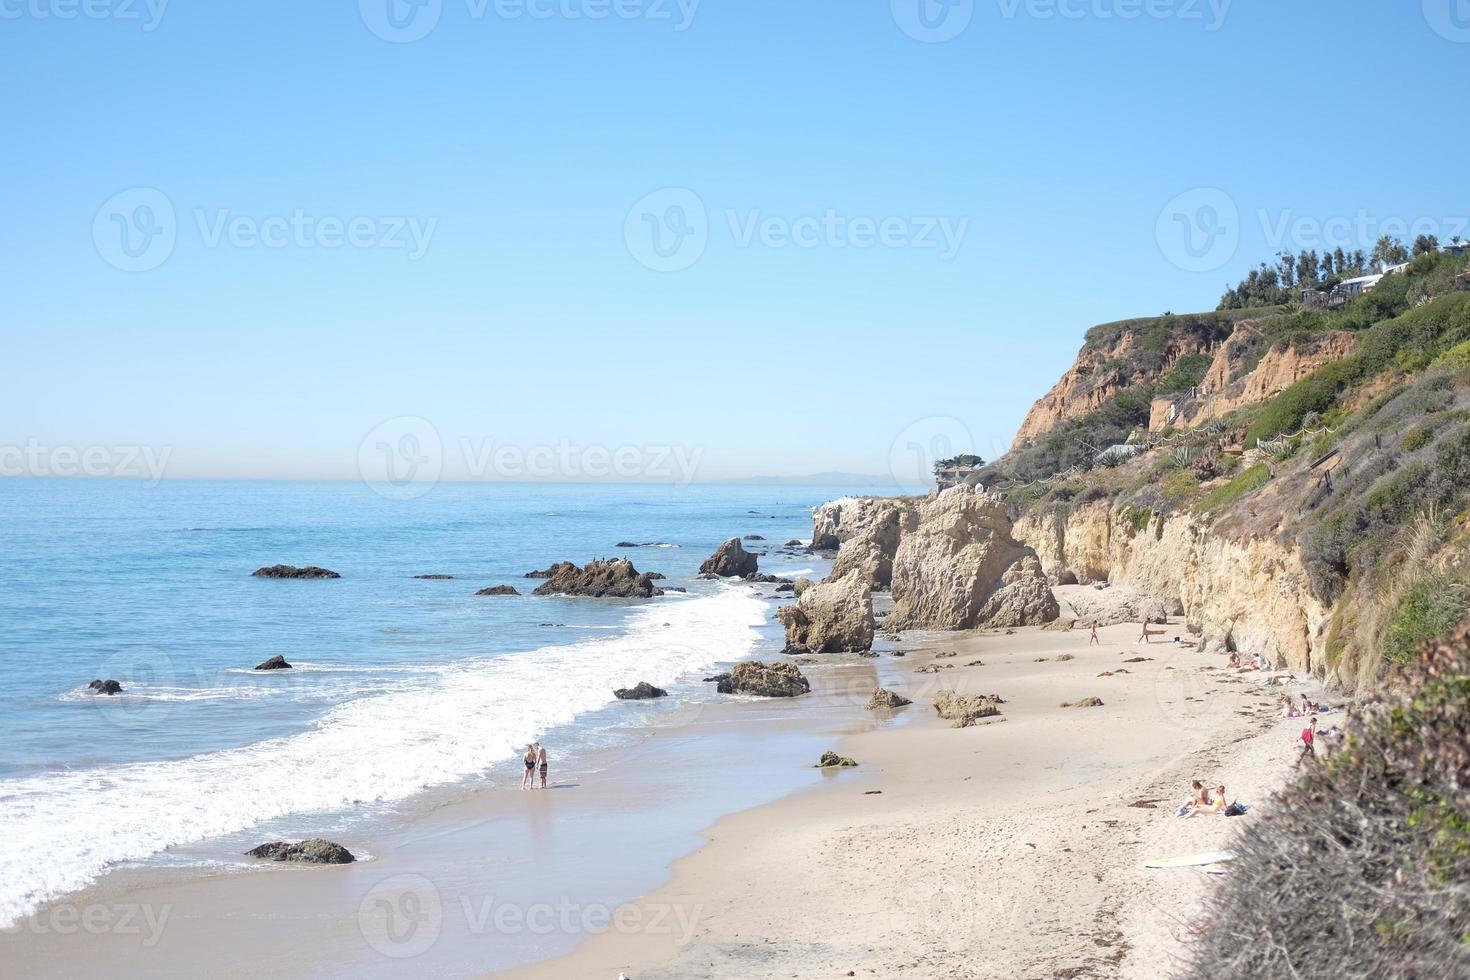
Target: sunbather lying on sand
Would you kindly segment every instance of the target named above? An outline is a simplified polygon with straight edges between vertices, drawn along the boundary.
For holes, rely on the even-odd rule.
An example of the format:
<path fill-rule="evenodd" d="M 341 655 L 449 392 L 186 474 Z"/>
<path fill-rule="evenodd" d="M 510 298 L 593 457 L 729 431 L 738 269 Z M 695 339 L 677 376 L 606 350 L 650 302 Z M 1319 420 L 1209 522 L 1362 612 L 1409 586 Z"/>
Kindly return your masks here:
<path fill-rule="evenodd" d="M 1225 796 L 1226 788 L 1223 784 L 1216 787 L 1214 800 L 1204 807 L 1195 807 L 1189 815 L 1193 816 L 1206 815 L 1219 815 L 1225 812 L 1227 806 Z"/>

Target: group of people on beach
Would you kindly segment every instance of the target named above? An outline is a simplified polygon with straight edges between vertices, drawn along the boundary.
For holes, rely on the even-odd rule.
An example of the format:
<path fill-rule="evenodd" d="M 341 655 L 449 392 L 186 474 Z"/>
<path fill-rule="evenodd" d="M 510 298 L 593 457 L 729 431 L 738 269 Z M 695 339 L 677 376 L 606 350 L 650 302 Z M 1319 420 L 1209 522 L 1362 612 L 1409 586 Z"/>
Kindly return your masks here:
<path fill-rule="evenodd" d="M 538 788 L 534 782 L 539 767 L 540 789 L 547 789 L 548 761 L 547 749 L 536 740 L 529 744 L 523 757 L 524 767 L 522 790 Z"/>
<path fill-rule="evenodd" d="M 1177 812 L 1182 817 L 1217 815 L 1232 816 L 1243 814 L 1248 808 L 1237 802 L 1226 803 L 1226 787 L 1222 784 L 1217 785 L 1212 793 L 1207 785 L 1196 778 L 1191 785 L 1194 792 L 1192 798 L 1181 806 Z"/>

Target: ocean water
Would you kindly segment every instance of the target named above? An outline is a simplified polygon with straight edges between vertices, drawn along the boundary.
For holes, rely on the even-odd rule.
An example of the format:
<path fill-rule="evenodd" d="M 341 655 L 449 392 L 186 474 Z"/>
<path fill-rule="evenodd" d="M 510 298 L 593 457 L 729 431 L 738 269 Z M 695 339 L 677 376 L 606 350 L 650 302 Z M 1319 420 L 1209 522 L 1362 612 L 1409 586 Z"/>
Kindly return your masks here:
<path fill-rule="evenodd" d="M 575 771 L 580 754 L 616 743 L 619 731 L 714 692 L 701 678 L 715 667 L 780 648 L 767 588 L 698 580 L 697 567 L 726 537 L 762 534 L 762 570 L 789 576 L 825 570 L 806 555 L 776 555 L 785 540 L 810 537 L 810 507 L 852 490 L 817 487 L 443 485 L 416 501 L 390 501 L 359 484 L 0 480 L 0 625 L 0 927 L 88 883 L 118 864 L 188 860 L 198 847 L 255 828 L 298 829 L 408 806 L 435 789 L 518 783 L 519 754 L 530 739 L 555 734 L 557 772 Z M 618 554 L 690 591 L 642 601 L 531 597 L 530 569 Z M 276 581 L 251 578 L 254 568 L 275 563 L 324 565 L 343 574 L 339 581 Z M 641 680 L 669 688 L 674 698 L 645 705 L 617 705 L 611 690 Z M 86 690 L 92 679 L 118 679 L 126 693 L 110 698 Z M 260 674 L 250 668 L 279 653 L 296 668 Z M 525 597 L 475 597 L 475 590 L 513 584 Z M 453 574 L 449 581 L 415 580 L 422 574 Z M 651 545 L 619 551 L 623 539 Z"/>

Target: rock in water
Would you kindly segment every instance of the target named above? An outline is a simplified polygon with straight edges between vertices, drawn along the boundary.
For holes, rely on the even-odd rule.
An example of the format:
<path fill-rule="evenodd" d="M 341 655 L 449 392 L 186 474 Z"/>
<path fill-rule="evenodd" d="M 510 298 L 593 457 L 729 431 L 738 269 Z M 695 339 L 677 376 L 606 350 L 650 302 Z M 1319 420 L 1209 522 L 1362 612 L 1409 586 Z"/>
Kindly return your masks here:
<path fill-rule="evenodd" d="M 1011 627 L 1046 623 L 1058 617 L 1060 611 L 1035 551 L 1014 540 L 1004 505 L 961 485 L 920 502 L 917 526 L 903 534 L 893 564 L 894 609 L 884 625 L 889 629 L 967 629 L 983 627 Z"/>
<path fill-rule="evenodd" d="M 534 570 L 525 574 L 523 578 L 532 579 L 551 579 L 560 571 L 567 569 L 576 569 L 577 566 L 570 562 L 558 562 L 543 570 Z"/>
<path fill-rule="evenodd" d="M 631 689 L 619 689 L 614 691 L 615 697 L 620 700 L 642 700 L 666 697 L 668 692 L 645 681 L 639 683 Z"/>
<path fill-rule="evenodd" d="M 104 680 L 98 679 L 94 679 L 89 685 L 89 689 L 95 694 L 101 694 L 110 696 L 123 693 L 123 689 L 120 683 L 113 679 Z"/>
<path fill-rule="evenodd" d="M 966 696 L 945 690 L 940 692 L 934 699 L 934 706 L 939 717 L 951 722 L 953 727 L 960 728 L 972 726 L 982 719 L 1000 715 L 999 706 L 1005 703 L 1000 697 L 993 695 L 982 695 Z"/>
<path fill-rule="evenodd" d="M 347 864 L 355 862 L 355 857 L 344 846 L 319 838 L 315 838 L 294 843 L 279 841 L 266 843 L 246 852 L 247 856 L 281 862 L 290 862 L 316 864 Z"/>
<path fill-rule="evenodd" d="M 786 653 L 809 652 L 813 653 L 865 651 L 871 648 L 875 632 L 871 592 L 859 572 L 853 571 L 841 579 L 813 586 L 801 592 L 796 604 L 778 608 L 777 616 L 786 629 Z"/>
<path fill-rule="evenodd" d="M 758 570 L 758 559 L 756 555 L 746 552 L 739 538 L 731 538 L 719 547 L 713 555 L 700 566 L 700 573 L 726 577 L 743 577 L 755 575 Z"/>
<path fill-rule="evenodd" d="M 833 751 L 828 751 L 823 753 L 817 766 L 819 768 L 848 767 L 855 767 L 859 764 L 854 760 L 848 757 L 844 757 Z"/>
<path fill-rule="evenodd" d="M 744 535 L 743 540 L 748 541 L 765 541 L 766 538 L 758 534 Z"/>
<path fill-rule="evenodd" d="M 656 587 L 649 575 L 639 573 L 627 559 L 610 559 L 590 563 L 583 569 L 569 562 L 553 564 L 548 581 L 534 590 L 535 596 L 564 595 L 588 597 L 645 598 L 662 595 L 662 590 Z"/>
<path fill-rule="evenodd" d="M 253 577 L 257 577 L 273 579 L 338 579 L 342 577 L 337 572 L 317 566 L 309 566 L 302 568 L 281 564 L 261 568 L 252 573 Z"/>
<path fill-rule="evenodd" d="M 477 596 L 519 596 L 520 594 L 514 587 L 506 585 L 501 585 L 480 590 L 474 594 Z"/>
<path fill-rule="evenodd" d="M 802 595 L 805 591 L 809 589 L 815 584 L 811 579 L 805 578 L 797 578 L 793 584 L 793 592 L 798 596 Z"/>
<path fill-rule="evenodd" d="M 276 655 L 253 668 L 258 671 L 268 671 L 292 669 L 292 665 L 286 661 L 282 655 Z"/>
<path fill-rule="evenodd" d="M 878 688 L 867 703 L 867 709 L 896 708 L 911 704 L 911 700 L 883 688 Z"/>
<path fill-rule="evenodd" d="M 744 694 L 767 697 L 796 697 L 810 692 L 810 684 L 794 664 L 783 662 L 766 662 L 750 661 L 737 664 L 727 676 L 718 682 L 717 692 L 725 694 Z"/>
<path fill-rule="evenodd" d="M 453 580 L 454 576 L 447 574 L 424 574 L 413 577 L 418 580 L 431 580 L 436 581 Z"/>

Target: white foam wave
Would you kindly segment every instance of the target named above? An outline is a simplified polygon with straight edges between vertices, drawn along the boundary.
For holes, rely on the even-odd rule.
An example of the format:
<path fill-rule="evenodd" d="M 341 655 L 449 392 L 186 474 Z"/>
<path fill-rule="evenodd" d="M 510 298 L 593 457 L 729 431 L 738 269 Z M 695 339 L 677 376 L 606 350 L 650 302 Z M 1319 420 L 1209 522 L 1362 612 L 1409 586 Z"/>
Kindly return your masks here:
<path fill-rule="evenodd" d="M 748 654 L 758 641 L 766 605 L 747 590 L 729 587 L 688 602 L 652 604 L 631 616 L 628 634 L 435 667 L 426 684 L 338 704 L 305 732 L 190 758 L 0 779 L 0 927 L 8 926 L 43 902 L 85 886 L 112 864 L 145 859 L 168 847 L 246 830 L 262 821 L 294 814 L 339 810 L 358 804 L 401 800 L 424 789 L 477 776 L 498 761 L 513 758 L 530 739 L 613 701 L 611 690 L 643 680 L 662 685 Z"/>

